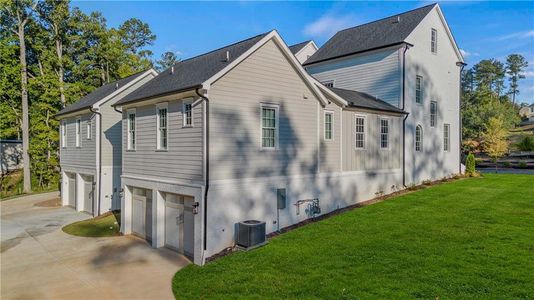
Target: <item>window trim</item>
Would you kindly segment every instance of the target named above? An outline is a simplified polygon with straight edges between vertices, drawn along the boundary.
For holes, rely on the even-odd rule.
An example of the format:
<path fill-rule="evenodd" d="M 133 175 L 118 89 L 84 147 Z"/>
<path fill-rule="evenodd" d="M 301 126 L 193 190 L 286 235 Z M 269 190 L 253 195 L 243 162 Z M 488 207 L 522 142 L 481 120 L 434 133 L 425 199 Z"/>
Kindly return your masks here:
<path fill-rule="evenodd" d="M 75 123 L 75 135 L 76 141 L 75 139 L 76 148 L 81 148 L 81 134 L 82 136 L 81 127 L 81 117 L 77 117 Z"/>
<path fill-rule="evenodd" d="M 260 127 L 260 149 L 263 150 L 278 150 L 279 148 L 279 111 L 280 106 L 279 104 L 265 103 L 260 103 L 260 113 L 259 117 Z M 263 144 L 263 108 L 270 108 L 275 109 L 275 141 L 275 146 L 273 147 L 264 147 Z"/>
<path fill-rule="evenodd" d="M 379 141 L 380 149 L 383 150 L 390 150 L 390 118 L 384 117 L 380 117 L 379 120 Z M 382 131 L 382 121 L 386 121 L 387 122 L 387 126 L 386 139 L 387 147 L 383 147 L 382 144 L 382 135 L 384 134 Z"/>
<path fill-rule="evenodd" d="M 182 127 L 188 128 L 189 127 L 194 127 L 193 106 L 192 107 L 193 101 L 193 99 L 186 99 L 182 100 Z M 191 124 L 187 124 L 186 122 L 187 120 L 186 114 L 186 105 L 191 105 Z"/>
<path fill-rule="evenodd" d="M 156 151 L 168 151 L 169 145 L 169 119 L 168 102 L 162 102 L 164 103 L 160 103 L 156 104 Z M 160 110 L 162 110 L 163 109 L 167 110 L 166 111 L 166 147 L 162 148 L 160 144 L 161 144 L 160 121 Z"/>
<path fill-rule="evenodd" d="M 431 53 L 436 54 L 438 53 L 438 34 L 437 29 L 433 28 L 431 28 L 431 48 L 430 46 Z"/>
<path fill-rule="evenodd" d="M 91 119 L 88 119 L 86 122 L 86 138 L 87 140 L 91 140 L 92 138 L 92 123 Z"/>
<path fill-rule="evenodd" d="M 321 84 L 322 84 L 326 87 L 328 87 L 328 83 L 329 84 L 333 85 L 331 86 L 332 88 L 335 87 L 335 80 L 324 80 L 326 81 L 322 81 Z"/>
<path fill-rule="evenodd" d="M 415 103 L 419 105 L 423 105 L 424 101 L 423 90 L 424 92 L 423 85 L 423 76 L 419 75 L 416 75 L 415 92 Z M 419 90 L 420 95 L 420 99 L 418 102 L 417 97 L 418 91 Z M 419 89 L 418 89 L 417 85 L 419 79 Z"/>
<path fill-rule="evenodd" d="M 438 106 L 437 101 L 430 101 L 430 127 L 435 127 L 437 126 L 437 122 Z M 433 105 L 435 107 L 435 111 L 433 114 L 432 109 Z"/>
<path fill-rule="evenodd" d="M 67 148 L 67 122 L 66 120 L 62 120 L 61 125 L 61 143 L 62 148 Z"/>
<path fill-rule="evenodd" d="M 451 151 L 450 140 L 450 132 L 451 134 L 450 128 L 450 124 L 446 123 L 445 122 L 443 129 L 443 151 L 445 152 L 449 152 Z M 444 130 L 447 129 L 447 131 Z M 448 134 L 445 134 L 446 133 Z"/>
<path fill-rule="evenodd" d="M 136 135 L 137 131 L 136 127 L 137 127 L 136 113 L 136 109 L 132 108 L 127 110 L 127 151 L 135 151 L 136 149 Z M 132 137 L 130 119 L 130 115 L 134 115 L 133 140 Z"/>
<path fill-rule="evenodd" d="M 354 123 L 354 130 L 355 128 L 354 135 L 355 140 L 354 145 L 354 149 L 357 150 L 366 150 L 367 148 L 367 134 L 368 128 L 367 123 L 367 115 L 361 114 L 355 114 Z M 357 147 L 356 142 L 356 134 L 358 133 L 356 130 L 356 123 L 358 118 L 362 118 L 364 120 L 363 127 L 363 147 Z"/>
<path fill-rule="evenodd" d="M 415 135 L 414 142 L 415 142 L 414 146 L 415 152 L 422 152 L 423 148 L 423 129 L 421 125 L 419 123 L 416 127 L 415 131 Z M 420 141 L 418 142 L 417 138 L 417 134 L 418 128 L 420 132 L 419 137 L 420 137 Z M 418 148 L 418 144 L 419 142 L 419 146 Z"/>
<path fill-rule="evenodd" d="M 334 139 L 334 111 L 330 110 L 326 110 L 324 111 L 323 120 L 323 139 L 326 141 L 333 141 Z M 331 124 L 330 133 L 331 137 L 329 138 L 326 137 L 326 115 L 331 115 Z"/>

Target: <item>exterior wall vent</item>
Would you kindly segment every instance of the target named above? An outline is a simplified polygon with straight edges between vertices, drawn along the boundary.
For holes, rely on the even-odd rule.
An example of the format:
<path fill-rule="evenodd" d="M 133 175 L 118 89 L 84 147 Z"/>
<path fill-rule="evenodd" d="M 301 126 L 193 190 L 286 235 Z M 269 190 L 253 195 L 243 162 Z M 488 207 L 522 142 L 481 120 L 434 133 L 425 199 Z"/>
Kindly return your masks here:
<path fill-rule="evenodd" d="M 248 221 L 239 222 L 237 227 L 237 244 L 242 247 L 247 248 L 255 247 L 263 245 L 266 241 L 266 223 L 261 221 L 255 220 L 246 220 Z"/>

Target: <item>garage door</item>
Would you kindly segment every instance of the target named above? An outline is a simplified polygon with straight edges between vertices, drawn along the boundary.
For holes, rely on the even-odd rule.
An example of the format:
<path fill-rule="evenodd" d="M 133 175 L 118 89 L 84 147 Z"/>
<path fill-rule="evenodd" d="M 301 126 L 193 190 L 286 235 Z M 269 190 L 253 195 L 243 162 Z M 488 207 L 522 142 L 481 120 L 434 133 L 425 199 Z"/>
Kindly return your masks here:
<path fill-rule="evenodd" d="M 193 197 L 166 193 L 165 198 L 165 246 L 188 256 L 193 257 L 194 249 L 194 228 L 193 201 Z"/>
<path fill-rule="evenodd" d="M 93 208 L 94 200 L 93 202 L 94 193 L 93 176 L 87 176 L 83 175 L 82 177 L 84 181 L 83 204 L 83 211 L 93 214 Z"/>
<path fill-rule="evenodd" d="M 147 189 L 137 188 L 133 187 L 132 206 L 132 231 L 134 234 L 146 239 L 146 240 L 151 241 L 152 221 L 152 191 Z"/>
<path fill-rule="evenodd" d="M 67 190 L 68 194 L 68 205 L 74 207 L 76 207 L 76 179 L 75 174 L 69 173 L 67 173 L 68 181 L 68 186 Z"/>

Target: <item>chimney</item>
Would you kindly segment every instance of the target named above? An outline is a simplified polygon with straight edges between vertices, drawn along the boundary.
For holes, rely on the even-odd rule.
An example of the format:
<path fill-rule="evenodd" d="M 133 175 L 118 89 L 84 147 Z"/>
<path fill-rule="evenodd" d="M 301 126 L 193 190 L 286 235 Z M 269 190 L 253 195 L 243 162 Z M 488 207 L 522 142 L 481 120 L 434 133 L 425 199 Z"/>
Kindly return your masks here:
<path fill-rule="evenodd" d="M 225 61 L 228 62 L 229 62 L 230 58 L 230 52 L 228 51 L 226 51 L 226 57 Z"/>

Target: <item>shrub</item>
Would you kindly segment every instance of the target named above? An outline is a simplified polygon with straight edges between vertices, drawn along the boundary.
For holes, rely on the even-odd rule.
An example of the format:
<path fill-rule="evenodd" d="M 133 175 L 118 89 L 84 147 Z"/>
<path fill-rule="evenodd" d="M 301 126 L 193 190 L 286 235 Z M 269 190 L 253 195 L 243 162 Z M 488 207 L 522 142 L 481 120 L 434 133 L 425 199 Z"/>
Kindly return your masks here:
<path fill-rule="evenodd" d="M 527 163 L 524 161 L 520 161 L 519 164 L 519 168 L 526 168 L 527 167 Z"/>
<path fill-rule="evenodd" d="M 475 173 L 476 172 L 475 167 L 475 158 L 473 154 L 471 153 L 469 153 L 466 159 L 466 174 L 471 175 Z"/>
<path fill-rule="evenodd" d="M 504 162 L 503 165 L 505 167 L 510 167 L 511 163 L 510 165 L 510 162 Z"/>
<path fill-rule="evenodd" d="M 526 136 L 517 144 L 517 148 L 521 151 L 534 151 L 534 136 Z"/>

